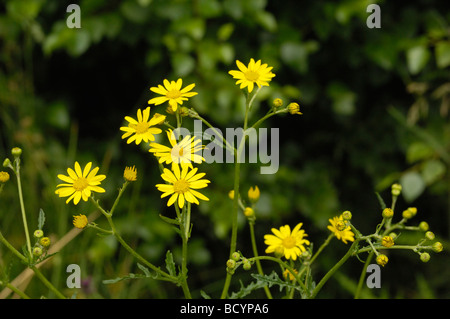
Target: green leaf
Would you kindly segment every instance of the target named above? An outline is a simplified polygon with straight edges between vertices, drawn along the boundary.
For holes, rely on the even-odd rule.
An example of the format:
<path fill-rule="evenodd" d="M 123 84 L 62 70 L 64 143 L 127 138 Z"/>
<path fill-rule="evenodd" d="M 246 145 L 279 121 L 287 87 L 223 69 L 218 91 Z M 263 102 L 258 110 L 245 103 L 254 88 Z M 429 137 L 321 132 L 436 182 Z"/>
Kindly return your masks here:
<path fill-rule="evenodd" d="M 159 217 L 164 221 L 170 224 L 175 225 L 180 225 L 180 222 L 178 220 L 166 217 L 160 214 Z"/>
<path fill-rule="evenodd" d="M 41 209 L 40 208 L 38 219 L 38 229 L 41 230 L 42 230 L 45 222 L 45 214 L 43 210 Z"/>
<path fill-rule="evenodd" d="M 293 288 L 301 291 L 300 287 L 294 284 L 281 279 L 276 272 L 273 271 L 270 275 L 251 274 L 253 275 L 251 276 L 258 280 L 258 283 L 263 283 L 269 287 L 269 288 L 273 286 L 274 285 L 278 285 L 281 291 L 285 288 Z"/>
<path fill-rule="evenodd" d="M 400 183 L 402 186 L 402 193 L 404 198 L 407 202 L 411 202 L 420 196 L 425 189 L 425 183 L 422 177 L 419 173 L 415 172 L 406 172 L 400 179 Z"/>
<path fill-rule="evenodd" d="M 383 199 L 377 191 L 376 193 L 375 193 L 380 204 L 382 210 L 383 210 L 387 207 Z"/>
<path fill-rule="evenodd" d="M 435 51 L 436 62 L 438 67 L 441 68 L 445 68 L 449 66 L 450 66 L 450 41 L 441 41 L 436 44 Z"/>
<path fill-rule="evenodd" d="M 442 178 L 445 174 L 446 170 L 446 167 L 441 161 L 437 160 L 429 160 L 424 163 L 421 173 L 423 179 L 427 186 L 437 181 Z"/>
<path fill-rule="evenodd" d="M 170 275 L 175 277 L 176 275 L 176 266 L 174 262 L 173 256 L 170 250 L 168 250 L 166 254 L 166 260 L 165 258 L 166 267 Z"/>
<path fill-rule="evenodd" d="M 415 142 L 410 145 L 407 150 L 406 155 L 406 156 L 408 163 L 414 163 L 414 162 L 428 158 L 434 154 L 434 152 L 432 148 L 428 145 L 422 142 Z"/>
<path fill-rule="evenodd" d="M 426 65 L 427 64 L 430 57 L 430 53 L 428 49 L 425 45 L 418 45 L 411 48 L 406 52 L 407 62 L 408 69 L 411 74 L 418 74 Z"/>

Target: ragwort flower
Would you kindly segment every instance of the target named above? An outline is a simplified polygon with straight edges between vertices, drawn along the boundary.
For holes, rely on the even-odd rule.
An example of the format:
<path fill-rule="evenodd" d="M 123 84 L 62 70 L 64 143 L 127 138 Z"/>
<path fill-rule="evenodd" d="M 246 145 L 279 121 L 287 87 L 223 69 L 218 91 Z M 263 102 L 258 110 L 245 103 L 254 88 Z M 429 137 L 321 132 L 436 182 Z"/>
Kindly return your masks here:
<path fill-rule="evenodd" d="M 188 166 L 193 170 L 192 162 L 199 164 L 206 160 L 202 156 L 197 153 L 203 149 L 203 146 L 201 144 L 201 140 L 193 136 L 187 135 L 178 143 L 172 130 L 167 130 L 167 134 L 171 147 L 170 147 L 156 143 L 150 143 L 150 148 L 149 152 L 154 153 L 155 157 L 159 157 L 159 163 L 164 163 L 168 164 L 172 163 L 172 165 L 180 164 L 183 167 Z"/>
<path fill-rule="evenodd" d="M 129 122 L 128 126 L 120 127 L 120 130 L 126 132 L 122 135 L 122 139 L 128 138 L 127 143 L 129 144 L 135 141 L 136 145 L 140 144 L 142 140 L 145 142 L 154 141 L 155 139 L 154 135 L 161 133 L 162 132 L 161 128 L 153 127 L 151 126 L 157 125 L 164 121 L 165 116 L 160 114 L 153 116 L 150 120 L 150 107 L 147 107 L 143 112 L 138 108 L 137 115 L 137 120 L 129 116 L 125 116 L 125 120 Z"/>
<path fill-rule="evenodd" d="M 57 185 L 57 188 L 55 192 L 60 197 L 69 197 L 66 202 L 67 203 L 73 199 L 73 202 L 76 206 L 82 198 L 86 202 L 91 195 L 91 192 L 103 193 L 105 190 L 98 186 L 106 177 L 105 175 L 96 175 L 99 169 L 99 167 L 94 168 L 91 172 L 92 162 L 89 162 L 82 171 L 78 162 L 75 162 L 74 169 L 68 168 L 67 170 L 68 176 L 58 174 L 58 178 L 65 182 L 65 183 Z"/>
<path fill-rule="evenodd" d="M 332 219 L 329 219 L 329 222 L 332 224 L 327 227 L 330 231 L 334 233 L 334 234 L 338 240 L 342 240 L 346 245 L 348 240 L 349 241 L 354 241 L 354 234 L 351 230 L 351 227 L 347 225 L 342 216 L 341 214 L 341 216 L 337 216 Z"/>
<path fill-rule="evenodd" d="M 199 204 L 198 198 L 202 200 L 208 201 L 208 198 L 195 189 L 201 189 L 207 187 L 210 181 L 205 179 L 201 179 L 206 173 L 200 173 L 196 174 L 198 169 L 196 168 L 189 170 L 189 166 L 184 166 L 180 172 L 179 165 L 173 165 L 171 170 L 165 168 L 161 177 L 169 184 L 157 184 L 156 186 L 159 191 L 163 192 L 161 198 L 171 195 L 166 206 L 170 206 L 178 200 L 178 207 L 183 208 L 185 201 L 192 203 Z"/>
<path fill-rule="evenodd" d="M 309 240 L 303 238 L 308 236 L 303 229 L 300 229 L 303 223 L 299 223 L 293 228 L 292 233 L 289 225 L 282 226 L 279 230 L 274 228 L 271 229 L 274 235 L 270 234 L 264 235 L 265 243 L 268 247 L 265 252 L 268 253 L 272 253 L 276 251 L 283 251 L 284 257 L 287 259 L 291 259 L 296 260 L 299 255 L 306 250 L 305 246 L 310 244 Z"/>
<path fill-rule="evenodd" d="M 184 101 L 188 100 L 188 98 L 198 94 L 197 92 L 190 92 L 195 86 L 195 84 L 191 84 L 182 89 L 182 79 L 180 78 L 176 81 L 171 81 L 169 82 L 166 78 L 163 82 L 164 86 L 160 85 L 157 87 L 151 87 L 150 90 L 163 96 L 154 98 L 148 101 L 148 104 L 152 104 L 159 105 L 167 101 L 172 108 L 174 112 L 178 109 L 178 105 L 182 105 Z"/>
<path fill-rule="evenodd" d="M 270 67 L 266 64 L 261 64 L 261 60 L 255 61 L 252 57 L 247 67 L 237 59 L 236 63 L 239 69 L 240 70 L 233 70 L 229 71 L 229 74 L 232 75 L 234 79 L 237 79 L 236 85 L 240 85 L 240 89 L 247 87 L 250 94 L 253 90 L 255 83 L 258 87 L 265 86 L 269 86 L 269 83 L 274 76 L 275 78 L 275 74 L 271 72 L 273 67 Z"/>

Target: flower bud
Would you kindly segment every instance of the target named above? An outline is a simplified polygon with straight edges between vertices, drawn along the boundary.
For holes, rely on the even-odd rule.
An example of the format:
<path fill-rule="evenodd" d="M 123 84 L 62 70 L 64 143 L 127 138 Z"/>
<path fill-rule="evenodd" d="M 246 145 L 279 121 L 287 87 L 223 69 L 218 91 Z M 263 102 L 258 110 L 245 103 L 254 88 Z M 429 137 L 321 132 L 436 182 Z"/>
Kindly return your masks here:
<path fill-rule="evenodd" d="M 246 207 L 244 211 L 244 215 L 248 218 L 253 217 L 255 215 L 254 210 L 250 207 Z"/>
<path fill-rule="evenodd" d="M 433 251 L 437 253 L 438 253 L 442 252 L 443 248 L 443 246 L 441 242 L 435 242 L 432 246 Z"/>
<path fill-rule="evenodd" d="M 278 108 L 282 106 L 283 104 L 283 103 L 282 99 L 278 98 L 275 98 L 273 101 L 273 106 L 276 108 Z"/>
<path fill-rule="evenodd" d="M 399 196 L 401 192 L 402 188 L 403 187 L 399 184 L 393 184 L 391 187 L 391 194 L 394 196 Z"/>
<path fill-rule="evenodd" d="M 35 230 L 34 234 L 33 234 L 35 238 L 39 238 L 43 237 L 44 233 L 42 230 Z"/>
<path fill-rule="evenodd" d="M 433 232 L 429 231 L 428 230 L 425 234 L 426 239 L 430 240 L 434 240 L 435 238 L 435 234 Z"/>
<path fill-rule="evenodd" d="M 123 176 L 126 181 L 131 182 L 136 181 L 137 179 L 137 172 L 135 166 L 131 167 L 126 167 L 124 170 Z"/>
<path fill-rule="evenodd" d="M 351 220 L 352 216 L 351 212 L 349 211 L 344 211 L 342 214 L 343 219 L 348 221 Z"/>
<path fill-rule="evenodd" d="M 382 217 L 385 218 L 392 218 L 394 214 L 393 210 L 390 208 L 385 208 L 382 213 Z"/>
<path fill-rule="evenodd" d="M 234 198 L 234 190 L 230 190 L 232 191 L 229 191 L 228 196 L 232 201 Z"/>
<path fill-rule="evenodd" d="M 383 254 L 379 254 L 376 258 L 376 260 L 377 264 L 382 266 L 383 268 L 388 262 L 388 258 L 387 256 Z"/>
<path fill-rule="evenodd" d="M 11 151 L 12 155 L 15 157 L 19 157 L 22 153 L 22 149 L 18 147 L 14 147 Z"/>
<path fill-rule="evenodd" d="M 226 262 L 227 268 L 234 269 L 236 266 L 236 261 L 232 259 L 230 259 Z"/>
<path fill-rule="evenodd" d="M 275 257 L 280 258 L 284 255 L 284 250 L 283 246 L 279 246 L 275 249 L 274 253 Z"/>
<path fill-rule="evenodd" d="M 42 246 L 46 248 L 50 246 L 50 241 L 49 237 L 42 237 L 39 242 Z"/>
<path fill-rule="evenodd" d="M 414 216 L 412 212 L 408 209 L 406 211 L 405 209 L 402 213 L 402 217 L 406 219 L 410 219 Z"/>
<path fill-rule="evenodd" d="M 188 108 L 183 106 L 183 107 L 180 108 L 180 115 L 183 117 L 185 117 L 189 115 L 189 110 Z"/>
<path fill-rule="evenodd" d="M 426 263 L 427 262 L 430 260 L 430 256 L 429 253 L 425 252 L 420 254 L 420 259 L 421 261 Z"/>
<path fill-rule="evenodd" d="M 243 269 L 247 271 L 251 269 L 251 262 L 246 259 L 244 259 L 243 262 Z"/>
<path fill-rule="evenodd" d="M 231 256 L 231 258 L 235 261 L 239 261 L 241 256 L 239 252 L 234 252 Z"/>
<path fill-rule="evenodd" d="M 34 247 L 33 250 L 33 255 L 37 257 L 41 256 L 43 252 L 41 247 Z"/>
<path fill-rule="evenodd" d="M 393 246 L 394 244 L 394 239 L 392 237 L 388 236 L 384 236 L 382 239 L 382 246 L 387 247 L 385 248 L 389 248 Z"/>
<path fill-rule="evenodd" d="M 297 114 L 301 115 L 304 114 L 300 112 L 300 108 L 298 103 L 292 102 L 294 103 L 290 103 L 287 107 L 288 110 L 290 114 L 294 115 Z"/>
<path fill-rule="evenodd" d="M 423 231 L 427 231 L 429 230 L 429 226 L 427 222 L 423 221 L 421 223 L 420 221 L 419 228 L 419 229 Z"/>
<path fill-rule="evenodd" d="M 11 162 L 9 158 L 6 158 L 3 162 L 3 167 L 13 168 Z"/>
<path fill-rule="evenodd" d="M 396 239 L 398 235 L 396 233 L 392 232 L 388 235 L 394 240 Z"/>
<path fill-rule="evenodd" d="M 260 191 L 258 187 L 259 186 L 255 186 L 255 188 L 251 187 L 250 188 L 248 191 L 248 196 L 249 200 L 253 203 L 255 203 L 259 200 L 260 196 Z"/>
<path fill-rule="evenodd" d="M 8 173 L 4 171 L 0 171 L 0 183 L 6 183 L 10 178 L 10 177 L 9 173 Z"/>

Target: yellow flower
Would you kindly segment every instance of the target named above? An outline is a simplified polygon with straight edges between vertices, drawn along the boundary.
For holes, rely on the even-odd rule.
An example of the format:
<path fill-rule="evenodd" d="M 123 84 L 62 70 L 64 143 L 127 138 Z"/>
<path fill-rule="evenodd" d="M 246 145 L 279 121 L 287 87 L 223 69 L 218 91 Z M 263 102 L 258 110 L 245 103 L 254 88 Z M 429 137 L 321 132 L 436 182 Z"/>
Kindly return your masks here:
<path fill-rule="evenodd" d="M 201 156 L 196 154 L 204 148 L 201 144 L 201 140 L 196 138 L 189 135 L 185 136 L 182 141 L 178 142 L 178 143 L 172 130 L 168 129 L 167 134 L 171 147 L 167 147 L 167 146 L 156 143 L 150 143 L 150 148 L 149 152 L 153 152 L 155 156 L 159 157 L 159 163 L 164 163 L 168 164 L 172 163 L 172 165 L 179 164 L 183 167 L 188 166 L 192 169 L 192 162 L 199 164 L 206 160 Z"/>
<path fill-rule="evenodd" d="M 137 172 L 135 166 L 131 167 L 126 167 L 123 174 L 124 179 L 129 182 L 136 181 L 137 179 Z"/>
<path fill-rule="evenodd" d="M 176 81 L 169 82 L 166 78 L 163 82 L 164 86 L 160 85 L 157 87 L 151 87 L 150 90 L 163 96 L 154 98 L 148 101 L 148 104 L 153 104 L 158 105 L 168 101 L 169 104 L 174 112 L 176 111 L 179 105 L 183 104 L 183 100 L 184 101 L 188 100 L 188 98 L 198 94 L 197 92 L 190 92 L 195 86 L 195 84 L 191 84 L 187 86 L 183 89 L 181 89 L 182 85 L 182 79 L 180 78 Z"/>
<path fill-rule="evenodd" d="M 258 186 L 253 187 L 255 188 L 251 187 L 248 191 L 248 197 L 250 201 L 254 203 L 258 201 L 260 196 L 260 191 L 258 187 Z"/>
<path fill-rule="evenodd" d="M 376 258 L 376 260 L 377 264 L 378 264 L 384 267 L 388 262 L 388 258 L 387 256 L 383 254 L 379 254 Z"/>
<path fill-rule="evenodd" d="M 10 177 L 9 173 L 8 173 L 4 171 L 0 171 L 0 183 L 6 183 L 10 178 Z"/>
<path fill-rule="evenodd" d="M 286 269 L 285 270 L 283 273 L 283 277 L 286 279 L 288 279 L 288 276 L 290 281 L 294 281 L 296 279 L 295 276 L 296 275 L 298 274 L 298 271 L 294 269 L 295 275 L 293 274 L 292 273 L 290 270 Z"/>
<path fill-rule="evenodd" d="M 135 141 L 136 145 L 140 144 L 142 140 L 145 142 L 154 141 L 155 139 L 154 135 L 161 133 L 162 131 L 160 128 L 152 127 L 163 122 L 166 116 L 160 114 L 156 115 L 149 120 L 150 111 L 150 107 L 147 107 L 143 112 L 138 108 L 137 115 L 137 120 L 129 116 L 125 116 L 125 120 L 129 122 L 127 127 L 120 127 L 120 130 L 126 132 L 122 135 L 122 139 L 128 138 L 127 143 L 129 144 Z"/>
<path fill-rule="evenodd" d="M 233 76 L 234 79 L 238 79 L 236 85 L 240 85 L 240 89 L 247 87 L 250 94 L 253 90 L 255 83 L 258 87 L 265 86 L 269 86 L 269 83 L 274 76 L 275 78 L 275 74 L 271 72 L 273 67 L 270 67 L 266 64 L 261 64 L 261 60 L 259 60 L 256 63 L 252 57 L 247 67 L 237 59 L 236 63 L 240 71 L 234 70 L 229 71 L 229 74 Z"/>
<path fill-rule="evenodd" d="M 389 248 L 393 246 L 394 244 L 394 239 L 390 236 L 384 236 L 382 239 L 381 244 L 382 242 L 382 246 Z"/>
<path fill-rule="evenodd" d="M 77 205 L 82 198 L 86 202 L 91 195 L 91 192 L 103 193 L 105 190 L 98 186 L 106 177 L 105 175 L 96 175 L 99 169 L 98 167 L 94 168 L 91 172 L 92 162 L 89 162 L 82 171 L 78 162 L 75 162 L 75 171 L 69 167 L 67 170 L 69 176 L 59 174 L 58 178 L 67 183 L 57 185 L 58 189 L 54 192 L 61 197 L 69 197 L 66 202 L 67 203 L 73 199 L 74 204 Z"/>
<path fill-rule="evenodd" d="M 49 247 L 51 242 L 49 237 L 42 237 L 39 242 L 43 247 Z"/>
<path fill-rule="evenodd" d="M 304 113 L 300 112 L 300 108 L 298 103 L 293 103 L 295 102 L 291 103 L 287 106 L 287 108 L 290 114 L 294 115 L 297 114 L 301 115 Z"/>
<path fill-rule="evenodd" d="M 74 227 L 79 228 L 77 229 L 82 229 L 86 227 L 88 223 L 88 220 L 86 216 L 82 214 L 81 214 L 77 216 L 73 216 L 73 223 Z"/>
<path fill-rule="evenodd" d="M 159 191 L 163 192 L 161 198 L 171 195 L 166 206 L 170 206 L 178 200 L 178 207 L 183 208 L 185 201 L 192 203 L 199 204 L 198 198 L 206 201 L 210 200 L 205 196 L 197 191 L 195 190 L 207 187 L 210 181 L 205 179 L 201 179 L 206 173 L 197 173 L 197 168 L 190 170 L 188 166 L 184 166 L 181 171 L 178 165 L 172 165 L 172 171 L 166 168 L 165 168 L 161 177 L 170 184 L 157 184 L 156 186 Z"/>
<path fill-rule="evenodd" d="M 347 244 L 347 240 L 353 242 L 354 240 L 354 234 L 351 230 L 351 227 L 346 224 L 342 216 L 343 215 L 336 217 L 332 218 L 334 219 L 329 219 L 329 222 L 332 224 L 327 227 L 330 231 L 334 233 L 338 240 L 342 240 L 345 244 Z"/>
<path fill-rule="evenodd" d="M 274 235 L 270 234 L 264 235 L 265 243 L 268 247 L 265 252 L 270 253 L 283 251 L 284 257 L 287 259 L 291 259 L 296 260 L 301 253 L 307 249 L 303 246 L 311 243 L 307 240 L 303 238 L 308 236 L 303 229 L 300 229 L 303 224 L 299 222 L 294 228 L 291 233 L 290 225 L 281 226 L 279 230 L 274 228 L 271 229 Z"/>

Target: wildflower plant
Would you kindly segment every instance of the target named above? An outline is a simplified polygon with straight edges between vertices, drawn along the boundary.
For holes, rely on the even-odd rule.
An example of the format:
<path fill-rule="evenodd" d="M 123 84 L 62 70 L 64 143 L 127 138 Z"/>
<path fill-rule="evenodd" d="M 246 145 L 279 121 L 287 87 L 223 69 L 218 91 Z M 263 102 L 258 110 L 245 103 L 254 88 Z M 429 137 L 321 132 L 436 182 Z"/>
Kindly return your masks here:
<path fill-rule="evenodd" d="M 349 210 L 330 217 L 328 227 L 322 231 L 328 234 L 320 245 L 315 245 L 320 239 L 309 237 L 307 222 L 300 220 L 294 225 L 275 225 L 261 238 L 255 237 L 258 217 L 258 203 L 264 190 L 255 185 L 244 191 L 241 186 L 241 160 L 248 136 L 244 133 L 236 145 L 231 143 L 192 107 L 185 106 L 195 100 L 194 82 L 183 88 L 183 79 L 172 80 L 164 79 L 162 85 L 151 87 L 149 91 L 161 95 L 148 100 L 148 104 L 156 106 L 167 103 L 167 116 L 157 113 L 151 114 L 151 106 L 137 110 L 136 117 L 124 116 L 126 123 L 118 129 L 123 132 L 122 138 L 128 146 L 148 144 L 149 150 L 144 156 L 154 163 L 153 173 L 159 173 L 160 181 L 152 188 L 160 197 L 162 204 L 171 212 L 160 216 L 162 221 L 172 226 L 181 239 L 181 258 L 176 262 L 170 249 L 165 253 L 164 268 L 138 253 L 137 249 L 125 241 L 116 225 L 115 218 L 116 209 L 129 184 L 142 179 L 139 167 L 127 165 L 123 172 L 123 180 L 109 209 L 102 202 L 103 197 L 112 195 L 100 185 L 108 177 L 90 162 L 83 167 L 76 160 L 73 166 L 66 169 L 68 175 L 60 174 L 56 175 L 62 182 L 56 186 L 55 195 L 67 198 L 65 202 L 74 211 L 72 224 L 76 229 L 86 231 L 91 229 L 105 236 L 114 236 L 121 246 L 133 257 L 142 273 L 104 280 L 105 285 L 128 279 L 147 278 L 168 282 L 180 287 L 185 298 L 192 298 L 188 274 L 188 247 L 191 236 L 196 230 L 192 222 L 191 215 L 196 213 L 197 206 L 209 201 L 209 196 L 220 196 L 229 197 L 233 204 L 230 214 L 231 228 L 228 250 L 228 259 L 224 260 L 223 285 L 220 295 L 212 297 L 229 298 L 244 298 L 257 289 L 263 289 L 267 298 L 273 298 L 272 286 L 278 286 L 278 291 L 284 292 L 286 298 L 315 298 L 327 282 L 348 259 L 353 257 L 359 259 L 363 266 L 354 298 L 360 297 L 367 268 L 372 261 L 383 267 L 388 267 L 391 250 L 399 249 L 408 250 L 418 255 L 421 262 L 428 262 L 431 258 L 430 252 L 440 253 L 444 246 L 437 241 L 424 220 L 416 226 L 410 225 L 410 221 L 420 213 L 414 206 L 398 214 L 395 206 L 402 187 L 396 183 L 392 187 L 392 200 L 389 208 L 378 194 L 381 221 L 370 235 L 363 235 L 352 221 L 352 214 Z M 284 103 L 280 98 L 275 99 L 265 115 L 255 120 L 250 118 L 250 111 L 260 90 L 268 86 L 274 77 L 273 68 L 260 60 L 250 59 L 248 66 L 236 60 L 237 69 L 229 71 L 245 98 L 245 108 L 242 118 L 244 132 L 258 127 L 270 117 L 282 114 L 298 116 L 303 114 L 297 102 Z M 205 159 L 201 152 L 207 148 L 193 131 L 186 135 L 178 134 L 182 124 L 182 118 L 200 121 L 216 134 L 221 147 L 231 152 L 234 159 L 233 188 L 222 194 L 209 195 L 208 188 L 215 179 L 204 172 Z M 20 149 L 13 149 L 14 163 L 6 158 L 3 165 L 16 175 L 26 240 L 22 253 L 15 249 L 0 231 L 0 241 L 37 275 L 46 286 L 60 298 L 66 297 L 43 276 L 36 265 L 50 256 L 48 249 L 53 244 L 43 231 L 45 216 L 41 209 L 37 228 L 33 234 L 34 242 L 33 246 L 28 230 L 21 188 L 20 169 Z M 334 240 L 349 249 L 321 278 L 315 278 L 314 263 Z M 238 219 L 241 212 L 247 221 L 252 255 L 246 256 L 238 249 Z M 108 227 L 100 227 L 86 216 L 77 205 L 82 201 L 89 201 L 106 219 Z M 231 283 L 241 266 L 255 280 L 234 292 L 230 291 Z M 399 241 L 401 233 L 408 231 L 423 233 L 423 238 L 417 243 L 403 243 Z M 11 176 L 3 170 L 0 174 L 0 192 Z M 262 266 L 269 262 L 280 269 L 267 274 Z M 7 282 L 3 283 L 25 298 L 26 294 Z M 259 245 L 267 245 L 262 255 L 258 250 Z M 201 290 L 201 296 L 211 298 L 207 291 Z M 162 140 L 157 143 L 155 137 L 160 134 Z"/>

